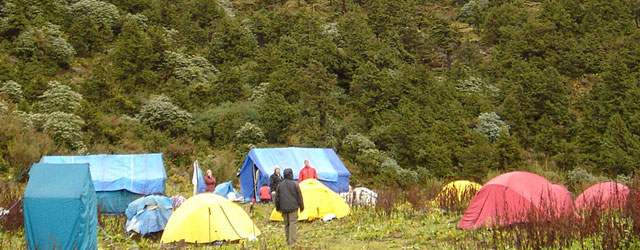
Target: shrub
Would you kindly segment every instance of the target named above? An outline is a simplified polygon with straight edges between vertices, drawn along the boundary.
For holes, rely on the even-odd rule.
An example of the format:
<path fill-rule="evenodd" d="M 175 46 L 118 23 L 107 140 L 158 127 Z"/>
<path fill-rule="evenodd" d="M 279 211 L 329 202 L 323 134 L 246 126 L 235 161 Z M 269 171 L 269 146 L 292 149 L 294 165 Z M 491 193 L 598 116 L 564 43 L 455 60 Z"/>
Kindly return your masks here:
<path fill-rule="evenodd" d="M 504 128 L 506 132 L 508 132 L 509 126 L 503 121 L 501 119 L 495 112 L 483 113 L 478 116 L 478 121 L 474 130 L 485 135 L 493 142 L 498 136 L 500 136 Z"/>
<path fill-rule="evenodd" d="M 590 186 L 600 182 L 608 181 L 608 178 L 601 176 L 597 176 L 593 175 L 583 168 L 578 167 L 568 172 L 566 177 L 567 181 L 567 185 L 568 189 L 572 191 L 576 194 L 580 193 Z"/>
<path fill-rule="evenodd" d="M 214 151 L 201 158 L 200 165 L 203 171 L 206 171 L 206 169 L 211 169 L 212 173 L 219 183 L 230 180 L 233 180 L 237 182 L 238 179 L 236 175 L 239 171 L 239 165 L 237 161 L 233 152 L 229 150 L 223 150 L 219 151 Z"/>
<path fill-rule="evenodd" d="M 64 35 L 59 26 L 49 23 L 47 23 L 40 27 L 33 27 L 25 31 L 19 35 L 15 42 L 15 50 L 18 55 L 38 60 L 42 60 L 46 62 L 50 59 L 62 66 L 68 66 L 75 54 L 75 50 L 67 41 L 64 37 Z"/>
<path fill-rule="evenodd" d="M 192 124 L 193 121 L 190 113 L 181 109 L 172 103 L 168 97 L 161 95 L 157 96 L 154 96 L 150 101 L 143 105 L 137 117 L 144 124 L 146 124 L 155 129 L 168 129 L 175 130 L 184 128 Z"/>
<path fill-rule="evenodd" d="M 253 89 L 251 97 L 250 96 L 249 101 L 253 101 L 263 99 L 267 94 L 267 89 L 270 83 L 268 82 L 263 82 L 261 83 Z"/>
<path fill-rule="evenodd" d="M 190 84 L 194 84 L 198 83 L 209 84 L 215 82 L 217 79 L 217 75 L 219 72 L 212 64 L 203 57 L 198 55 L 190 55 L 169 51 L 165 51 L 166 62 L 165 63 L 166 67 L 172 70 L 172 74 L 178 79 L 182 80 Z"/>
<path fill-rule="evenodd" d="M 418 180 L 418 176 L 415 171 L 403 168 L 398 165 L 397 161 L 391 158 L 387 158 L 381 165 L 383 173 L 387 173 L 389 179 L 395 181 L 401 185 L 405 187 L 411 186 L 416 184 Z"/>
<path fill-rule="evenodd" d="M 16 82 L 11 80 L 9 80 L 0 85 L 0 100 L 7 98 L 7 100 L 11 101 L 14 103 L 18 103 L 23 99 L 23 95 L 22 86 Z"/>
<path fill-rule="evenodd" d="M 458 90 L 465 93 L 474 94 L 487 94 L 490 96 L 494 96 L 501 90 L 496 87 L 490 84 L 486 84 L 480 77 L 471 76 L 466 79 L 458 82 L 455 87 Z"/>
<path fill-rule="evenodd" d="M 22 191 L 17 189 L 18 188 L 11 187 L 6 190 L 8 184 L 3 184 L 5 185 L 0 185 L 0 189 L 4 191 L 0 195 L 0 230 L 5 231 L 12 231 L 16 230 L 20 228 L 24 225 L 24 221 L 22 205 Z M 4 209 L 8 209 L 10 208 L 12 209 L 5 215 L 3 215 Z"/>
<path fill-rule="evenodd" d="M 343 150 L 342 154 L 351 158 L 355 158 L 355 155 L 362 151 L 376 148 L 375 147 L 375 143 L 365 136 L 361 134 L 357 133 L 353 133 L 346 136 L 342 142 L 342 150 Z"/>
<path fill-rule="evenodd" d="M 50 81 L 48 84 L 48 89 L 40 97 L 42 100 L 38 103 L 38 107 L 42 113 L 48 113 L 57 111 L 69 113 L 74 113 L 81 107 L 82 95 L 74 91 L 68 86 L 61 84 L 56 81 Z"/>
<path fill-rule="evenodd" d="M 143 30 L 145 30 L 148 28 L 148 24 L 149 20 L 146 16 L 140 13 L 136 14 L 133 14 L 129 13 L 124 17 L 128 20 L 131 20 L 136 23 L 137 23 L 139 28 Z"/>
<path fill-rule="evenodd" d="M 257 144 L 265 142 L 265 136 L 261 128 L 256 125 L 249 122 L 246 122 L 240 129 L 236 131 L 236 135 L 235 140 L 236 144 Z"/>
<path fill-rule="evenodd" d="M 86 147 L 83 142 L 82 127 L 85 123 L 83 119 L 77 115 L 57 111 L 47 115 L 43 125 L 43 131 L 50 135 L 53 140 L 59 145 L 64 146 L 67 148 L 81 152 L 86 151 Z"/>
<path fill-rule="evenodd" d="M 71 8 L 73 17 L 81 17 L 86 16 L 93 20 L 102 26 L 102 28 L 109 29 L 118 23 L 118 19 L 121 17 L 116 6 L 110 3 L 104 1 L 94 0 L 81 0 L 71 5 Z"/>
<path fill-rule="evenodd" d="M 37 131 L 31 127 L 27 126 L 23 118 L 10 113 L 4 115 L 0 115 L 0 177 L 5 175 L 10 178 L 25 169 L 31 164 L 38 161 L 42 156 L 52 152 L 54 148 L 54 144 L 48 135 Z"/>

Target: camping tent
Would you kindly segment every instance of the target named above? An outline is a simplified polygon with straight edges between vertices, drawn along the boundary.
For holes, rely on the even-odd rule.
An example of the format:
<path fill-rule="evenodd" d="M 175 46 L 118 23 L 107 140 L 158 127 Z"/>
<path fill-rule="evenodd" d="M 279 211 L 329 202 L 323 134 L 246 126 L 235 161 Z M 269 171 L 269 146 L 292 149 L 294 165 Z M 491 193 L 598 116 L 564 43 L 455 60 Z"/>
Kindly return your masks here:
<path fill-rule="evenodd" d="M 220 195 L 229 199 L 230 200 L 234 201 L 238 198 L 240 197 L 238 193 L 233 186 L 231 181 L 227 181 L 216 186 L 214 192 L 216 194 Z M 233 192 L 233 197 L 230 198 L 229 194 Z"/>
<path fill-rule="evenodd" d="M 92 180 L 97 194 L 99 210 L 104 213 L 114 214 L 119 213 L 124 213 L 129 203 L 142 196 L 157 193 L 165 193 L 165 188 L 164 181 L 167 179 L 162 158 L 162 154 L 155 154 L 119 155 L 97 155 L 75 156 L 43 156 L 40 163 L 89 163 Z"/>
<path fill-rule="evenodd" d="M 298 220 L 309 220 L 320 219 L 329 214 L 335 214 L 335 218 L 340 218 L 350 214 L 350 208 L 342 198 L 342 197 L 328 188 L 319 181 L 315 179 L 306 179 L 300 183 L 300 189 L 302 193 L 305 210 L 298 213 Z M 270 220 L 275 221 L 282 221 L 283 219 L 281 214 L 274 209 L 271 214 Z"/>
<path fill-rule="evenodd" d="M 193 196 L 186 201 L 173 213 L 166 226 L 160 242 L 164 243 L 177 242 L 183 240 L 189 243 L 206 243 L 216 241 L 222 241 L 226 240 L 230 241 L 248 238 L 258 236 L 260 232 L 243 208 L 223 197 L 216 194 L 208 193 L 203 193 Z"/>
<path fill-rule="evenodd" d="M 532 219 L 540 220 L 549 219 L 549 216 L 565 216 L 572 215 L 572 209 L 566 201 L 571 198 L 568 192 L 562 192 L 560 186 L 555 186 L 542 177 L 528 172 L 515 171 L 495 177 L 485 184 L 471 201 L 457 227 L 464 229 L 474 229 L 486 225 L 490 226 L 497 225 L 507 225 L 522 222 L 526 222 Z"/>
<path fill-rule="evenodd" d="M 623 207 L 626 203 L 630 190 L 626 185 L 614 182 L 602 182 L 594 185 L 586 189 L 583 193 L 578 196 L 575 202 L 576 208 L 580 210 L 588 208 L 598 208 L 602 209 L 609 208 L 618 208 Z"/>
<path fill-rule="evenodd" d="M 88 164 L 40 164 L 33 165 L 29 173 L 30 177 L 24 194 L 23 203 L 25 230 L 25 236 L 28 249 L 60 249 L 64 250 L 79 249 L 97 249 L 97 207 L 96 195 L 90 175 Z"/>
<path fill-rule="evenodd" d="M 546 215 L 551 216 L 568 216 L 573 215 L 577 217 L 577 214 L 575 214 L 575 208 L 573 200 L 570 193 L 566 188 L 566 187 L 560 184 L 552 184 L 552 195 L 553 199 L 551 201 L 551 206 L 555 209 L 545 210 L 550 213 Z"/>
<path fill-rule="evenodd" d="M 241 191 L 245 201 L 249 201 L 253 198 L 259 202 L 259 188 L 264 184 L 269 184 L 269 177 L 274 171 L 274 166 L 279 165 L 282 169 L 289 168 L 293 170 L 294 177 L 297 181 L 299 171 L 304 165 L 304 160 L 309 160 L 312 167 L 316 169 L 320 181 L 332 190 L 337 193 L 349 191 L 349 182 L 350 174 L 333 149 L 312 148 L 302 148 L 291 147 L 287 148 L 262 148 L 252 149 L 248 154 L 239 175 L 241 187 Z"/>
<path fill-rule="evenodd" d="M 482 187 L 480 184 L 473 182 L 465 180 L 458 180 L 449 183 L 444 186 L 441 191 L 437 196 L 436 199 L 443 199 L 447 194 L 452 193 L 457 194 L 458 201 L 462 201 L 462 196 L 466 194 L 472 196 L 476 194 Z"/>
<path fill-rule="evenodd" d="M 130 203 L 125 212 L 126 216 L 127 216 L 126 231 L 135 231 L 143 236 L 149 233 L 158 232 L 163 230 L 172 213 L 173 200 L 165 196 L 155 195 L 148 196 L 142 197 Z"/>

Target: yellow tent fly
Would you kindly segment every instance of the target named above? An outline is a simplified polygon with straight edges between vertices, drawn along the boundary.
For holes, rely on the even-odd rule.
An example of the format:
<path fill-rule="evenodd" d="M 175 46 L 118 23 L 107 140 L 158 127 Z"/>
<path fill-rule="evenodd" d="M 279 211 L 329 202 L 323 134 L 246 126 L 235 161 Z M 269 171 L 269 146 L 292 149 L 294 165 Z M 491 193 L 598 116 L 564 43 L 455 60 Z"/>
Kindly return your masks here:
<path fill-rule="evenodd" d="M 462 196 L 466 193 L 473 195 L 483 187 L 477 183 L 465 180 L 458 180 L 449 183 L 444 186 L 441 191 L 435 199 L 440 199 L 446 195 L 450 192 L 456 192 L 460 202 L 462 200 Z"/>
<path fill-rule="evenodd" d="M 252 236 L 258 236 L 261 232 L 255 225 L 247 213 L 238 205 L 221 196 L 211 193 L 203 193 L 194 196 L 185 201 L 172 215 L 168 221 L 161 239 L 161 243 L 177 242 L 183 240 L 189 243 L 206 243 L 216 241 L 231 241 L 249 238 Z"/>
<path fill-rule="evenodd" d="M 336 218 L 344 217 L 350 213 L 350 209 L 347 203 L 339 195 L 328 188 L 318 180 L 314 179 L 306 179 L 300 183 L 300 187 L 304 201 L 305 209 L 304 211 L 298 213 L 298 220 L 309 220 L 320 219 L 329 214 L 335 214 Z M 275 221 L 282 221 L 283 219 L 281 214 L 274 209 L 271 214 L 270 220 Z"/>

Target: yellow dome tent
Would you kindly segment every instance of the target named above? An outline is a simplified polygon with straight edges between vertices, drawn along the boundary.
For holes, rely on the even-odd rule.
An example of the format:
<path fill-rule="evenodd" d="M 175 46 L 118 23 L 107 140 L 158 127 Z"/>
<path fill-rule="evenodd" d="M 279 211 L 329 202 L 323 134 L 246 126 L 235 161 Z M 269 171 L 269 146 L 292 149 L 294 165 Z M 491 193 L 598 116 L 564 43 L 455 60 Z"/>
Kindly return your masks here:
<path fill-rule="evenodd" d="M 238 205 L 221 196 L 211 193 L 203 193 L 194 196 L 185 201 L 172 215 L 168 221 L 161 239 L 161 243 L 166 243 L 175 242 L 183 240 L 189 243 L 205 243 L 226 240 L 230 241 L 249 238 L 260 234 L 260 230 L 255 225 L 247 213 Z"/>
<path fill-rule="evenodd" d="M 461 201 L 462 199 L 462 195 L 466 192 L 474 192 L 474 194 L 482 188 L 482 185 L 481 185 L 477 183 L 465 180 L 457 180 L 447 184 L 443 187 L 441 191 L 436 198 L 436 199 L 440 199 L 448 193 L 451 192 L 456 192 L 458 197 L 458 200 Z"/>
<path fill-rule="evenodd" d="M 347 203 L 339 195 L 328 188 L 326 186 L 316 179 L 306 179 L 299 184 L 302 193 L 305 210 L 298 213 L 298 220 L 309 220 L 309 221 L 320 218 L 320 219 L 329 214 L 335 214 L 335 218 L 340 218 L 350 214 L 350 209 Z M 275 221 L 282 221 L 283 219 L 281 214 L 274 209 L 271 214 L 270 220 Z"/>

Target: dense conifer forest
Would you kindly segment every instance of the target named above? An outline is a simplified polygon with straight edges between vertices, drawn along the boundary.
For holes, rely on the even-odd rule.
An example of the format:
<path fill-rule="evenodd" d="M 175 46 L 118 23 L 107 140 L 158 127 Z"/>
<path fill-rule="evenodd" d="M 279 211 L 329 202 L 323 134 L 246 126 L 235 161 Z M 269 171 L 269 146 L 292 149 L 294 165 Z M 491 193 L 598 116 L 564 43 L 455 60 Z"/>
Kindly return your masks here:
<path fill-rule="evenodd" d="M 571 184 L 589 178 L 630 179 L 640 163 L 640 0 L 559 0 L 555 1 L 489 0 L 288 0 L 0 0 L 0 173 L 5 180 L 14 178 L 43 155 L 162 152 L 171 181 L 189 180 L 189 165 L 196 159 L 222 179 L 233 179 L 250 147 L 323 147 L 335 149 L 353 174 L 352 183 L 406 187 L 437 180 L 465 178 L 481 182 L 491 176 L 511 170 L 531 170 L 553 180 Z"/>

